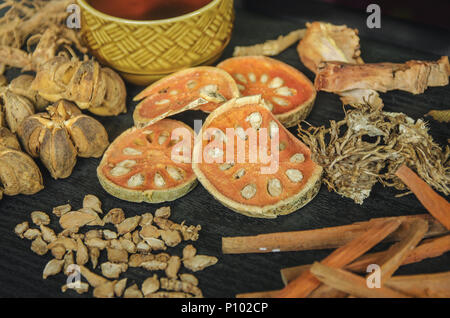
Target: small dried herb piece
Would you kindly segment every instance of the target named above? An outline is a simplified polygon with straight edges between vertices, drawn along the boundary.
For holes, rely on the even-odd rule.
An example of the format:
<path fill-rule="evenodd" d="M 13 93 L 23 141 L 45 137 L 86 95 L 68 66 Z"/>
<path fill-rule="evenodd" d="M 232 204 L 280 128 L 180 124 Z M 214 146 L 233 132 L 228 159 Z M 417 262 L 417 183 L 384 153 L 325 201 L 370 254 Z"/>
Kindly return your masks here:
<path fill-rule="evenodd" d="M 421 118 L 416 121 L 402 113 L 394 113 L 375 110 L 365 105 L 354 105 L 358 108 L 347 110 L 343 121 L 330 121 L 330 127 L 310 127 L 306 129 L 299 127 L 299 135 L 302 141 L 312 149 L 312 159 L 324 168 L 325 174 L 323 179 L 328 188 L 361 204 L 369 195 L 374 184 L 379 181 L 386 186 L 392 186 L 399 190 L 407 190 L 406 185 L 394 175 L 399 167 L 404 164 L 415 170 L 422 179 L 435 189 L 446 195 L 450 194 L 450 149 L 447 145 L 444 151 L 435 143 L 429 134 L 427 124 Z"/>

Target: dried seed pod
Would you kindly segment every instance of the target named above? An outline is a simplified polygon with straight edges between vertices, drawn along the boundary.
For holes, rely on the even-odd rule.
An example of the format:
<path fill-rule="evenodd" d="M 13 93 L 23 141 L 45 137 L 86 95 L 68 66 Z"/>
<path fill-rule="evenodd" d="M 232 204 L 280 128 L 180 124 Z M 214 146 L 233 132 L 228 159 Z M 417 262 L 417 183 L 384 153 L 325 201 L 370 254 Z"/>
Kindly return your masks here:
<path fill-rule="evenodd" d="M 176 278 L 178 274 L 178 272 L 181 266 L 181 258 L 178 256 L 171 256 L 168 261 L 167 264 L 167 266 L 165 270 L 166 276 L 170 278 Z"/>
<path fill-rule="evenodd" d="M 1 120 L 0 122 L 0 145 L 9 148 L 16 150 L 21 150 L 19 142 L 15 134 L 11 132 L 8 128 L 4 127 L 1 126 Z M 0 113 L 1 111 L 1 104 L 0 106 Z"/>
<path fill-rule="evenodd" d="M 217 258 L 213 256 L 201 255 L 194 255 L 196 256 L 187 259 L 183 259 L 183 265 L 187 268 L 194 272 L 202 270 L 207 267 L 216 264 L 218 260 Z"/>
<path fill-rule="evenodd" d="M 151 277 L 148 278 L 143 282 L 142 287 L 142 291 L 144 295 L 144 296 L 148 296 L 148 295 L 153 293 L 157 291 L 160 287 L 160 283 L 157 275 L 156 274 Z"/>
<path fill-rule="evenodd" d="M 50 223 L 50 219 L 48 215 L 44 212 L 40 211 L 35 211 L 31 213 L 31 218 L 33 223 L 39 226 L 40 225 L 47 225 Z"/>
<path fill-rule="evenodd" d="M 5 119 L 10 129 L 13 133 L 17 132 L 19 127 L 23 121 L 25 119 L 35 113 L 33 104 L 27 98 L 23 96 L 17 95 L 8 90 L 0 94 L 0 98 L 3 102 L 5 114 Z"/>
<path fill-rule="evenodd" d="M 124 298 L 143 298 L 142 292 L 141 292 L 136 284 L 134 284 L 126 289 L 123 295 Z"/>
<path fill-rule="evenodd" d="M 123 81 L 118 74 L 108 68 L 102 68 L 99 63 L 93 60 L 80 61 L 74 58 L 70 59 L 65 56 L 57 56 L 40 65 L 33 82 L 31 88 L 39 92 L 40 96 L 50 101 L 55 102 L 61 99 L 66 99 L 74 102 L 82 109 L 87 109 L 96 115 L 105 116 L 117 115 L 126 111 L 126 90 Z"/>
<path fill-rule="evenodd" d="M 17 77 L 12 80 L 7 88 L 14 94 L 23 96 L 30 100 L 35 107 L 37 111 L 44 111 L 46 107 L 50 104 L 50 102 L 41 97 L 38 92 L 32 89 L 31 85 L 34 79 L 33 75 L 28 75 L 24 74 Z"/>
<path fill-rule="evenodd" d="M 43 256 L 41 255 L 45 255 L 48 251 L 47 243 L 40 237 L 42 236 L 39 236 L 35 239 L 34 239 L 31 245 L 31 250 L 37 254 Z"/>
<path fill-rule="evenodd" d="M 106 223 L 118 224 L 124 221 L 125 220 L 125 216 L 124 211 L 120 208 L 113 208 L 106 214 L 103 220 Z"/>
<path fill-rule="evenodd" d="M 29 195 L 37 193 L 44 188 L 42 176 L 38 167 L 32 159 L 26 154 L 18 150 L 7 148 L 1 145 L 0 146 L 0 193 L 11 196 L 19 194 L 24 194 Z"/>
<path fill-rule="evenodd" d="M 114 289 L 114 293 L 116 297 L 120 297 L 122 296 L 125 289 L 126 288 L 127 278 L 125 278 L 120 280 L 115 284 Z"/>
<path fill-rule="evenodd" d="M 43 279 L 46 279 L 47 277 L 55 275 L 61 272 L 62 269 L 64 264 L 64 260 L 52 259 L 46 265 L 43 272 Z"/>
<path fill-rule="evenodd" d="M 29 228 L 29 223 L 26 221 L 23 222 L 19 224 L 17 224 L 14 230 L 14 231 L 20 238 L 24 238 L 24 234 Z"/>
<path fill-rule="evenodd" d="M 77 107 L 69 102 L 62 100 L 47 108 L 47 113 L 42 113 L 36 114 L 25 119 L 20 126 L 18 130 L 18 134 L 27 153 L 34 157 L 39 157 L 50 172 L 53 178 L 65 178 L 70 176 L 75 165 L 77 156 L 84 157 L 100 157 L 108 145 L 108 136 L 103 126 L 95 119 L 81 113 Z"/>

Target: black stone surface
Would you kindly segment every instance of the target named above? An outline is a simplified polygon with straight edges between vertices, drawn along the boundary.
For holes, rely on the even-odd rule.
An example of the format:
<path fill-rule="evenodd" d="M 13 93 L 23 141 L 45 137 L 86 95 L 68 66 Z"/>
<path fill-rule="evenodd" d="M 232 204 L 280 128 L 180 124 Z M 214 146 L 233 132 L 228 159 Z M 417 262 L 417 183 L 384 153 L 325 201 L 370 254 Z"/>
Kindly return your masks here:
<path fill-rule="evenodd" d="M 295 213 L 272 220 L 250 218 L 233 212 L 223 206 L 200 185 L 187 195 L 169 204 L 172 208 L 173 220 L 189 224 L 202 224 L 200 239 L 194 243 L 200 254 L 214 255 L 219 258 L 218 264 L 196 274 L 206 297 L 233 297 L 238 293 L 277 289 L 282 287 L 280 268 L 309 263 L 322 259 L 329 254 L 329 250 L 241 255 L 221 255 L 221 237 L 226 236 L 252 235 L 282 231 L 303 230 L 342 225 L 377 217 L 405 215 L 427 212 L 413 195 L 395 199 L 396 190 L 376 185 L 370 197 L 361 206 L 330 192 L 323 186 L 315 199 L 305 207 Z M 72 176 L 63 180 L 53 180 L 45 168 L 39 163 L 44 178 L 45 190 L 31 196 L 4 197 L 0 204 L 0 297 L 90 297 L 91 294 L 80 295 L 70 291 L 63 293 L 59 289 L 65 282 L 65 276 L 61 275 L 42 280 L 43 267 L 51 258 L 50 253 L 42 258 L 30 250 L 30 241 L 19 239 L 13 232 L 15 225 L 25 220 L 30 220 L 30 213 L 35 210 L 46 211 L 52 216 L 52 228 L 59 228 L 57 218 L 50 212 L 53 206 L 69 203 L 75 208 L 80 208 L 84 195 L 90 193 L 96 195 L 102 200 L 104 211 L 120 206 L 130 216 L 154 210 L 167 204 L 138 204 L 122 201 L 107 194 L 100 185 L 96 177 L 96 168 L 101 159 L 83 159 L 79 158 Z M 259 43 L 303 26 L 306 21 L 322 20 L 337 23 L 360 28 L 362 56 L 366 62 L 380 62 L 385 61 L 400 62 L 412 59 L 435 59 L 449 51 L 450 41 L 448 32 L 410 24 L 385 18 L 381 30 L 370 30 L 365 27 L 366 14 L 329 5 L 299 1 L 292 9 L 274 10 L 269 6 L 267 10 L 259 10 L 237 3 L 235 26 L 232 39 L 221 59 L 230 57 L 235 46 Z M 394 91 L 382 95 L 386 111 L 403 112 L 415 119 L 420 118 L 431 109 L 450 109 L 450 86 L 430 88 L 423 94 L 415 96 L 406 92 Z M 342 106 L 336 95 L 320 92 L 308 121 L 314 125 L 326 125 L 330 119 L 339 120 L 343 118 Z M 132 115 L 135 105 L 132 98 L 143 88 L 128 84 L 128 113 L 115 117 L 105 118 L 97 117 L 107 129 L 111 141 L 132 125 Z M 399 268 L 397 274 L 411 274 L 440 272 L 450 270 L 450 252 L 442 256 Z M 313 74 L 302 65 L 293 46 L 275 57 L 301 70 L 313 81 Z M 450 126 L 430 120 L 431 134 L 438 143 L 445 146 L 450 135 Z M 144 279 L 153 274 L 142 269 L 131 269 L 123 276 L 140 284 Z M 203 119 L 207 116 L 200 112 L 189 111 L 172 117 L 193 125 L 194 119 Z M 181 255 L 181 250 L 187 243 L 182 243 L 179 247 L 169 250 L 173 255 Z M 8 70 L 8 78 L 17 73 Z M 386 40 L 380 35 L 382 31 L 386 36 Z M 409 39 L 414 35 L 415 41 Z"/>

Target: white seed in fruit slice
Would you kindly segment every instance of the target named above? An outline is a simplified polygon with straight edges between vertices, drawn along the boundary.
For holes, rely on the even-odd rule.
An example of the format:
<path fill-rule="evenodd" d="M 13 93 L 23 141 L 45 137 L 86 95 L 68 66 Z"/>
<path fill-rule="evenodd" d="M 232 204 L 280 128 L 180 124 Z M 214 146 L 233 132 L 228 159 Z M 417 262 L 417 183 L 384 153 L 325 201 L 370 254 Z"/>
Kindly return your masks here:
<path fill-rule="evenodd" d="M 214 84 L 210 84 L 205 86 L 200 89 L 199 93 L 200 97 L 210 102 L 216 103 L 220 103 L 226 101 L 226 98 L 218 92 L 218 86 Z"/>
<path fill-rule="evenodd" d="M 214 138 L 215 141 L 222 142 L 226 143 L 227 141 L 227 137 L 223 131 L 219 129 L 215 129 L 213 134 Z"/>
<path fill-rule="evenodd" d="M 280 180 L 276 178 L 273 179 L 270 179 L 267 186 L 268 193 L 272 196 L 276 197 L 282 194 L 282 186 Z"/>
<path fill-rule="evenodd" d="M 296 183 L 301 182 L 303 178 L 303 175 L 299 170 L 295 169 L 288 169 L 287 171 L 286 169 L 286 174 L 290 181 Z"/>
<path fill-rule="evenodd" d="M 123 167 L 130 168 L 134 166 L 135 164 L 136 166 L 136 161 L 134 160 L 133 160 L 128 159 L 124 160 L 120 162 L 115 166 L 119 167 Z"/>
<path fill-rule="evenodd" d="M 165 185 L 166 184 L 164 179 L 162 175 L 157 172 L 156 171 L 154 178 L 154 182 L 157 187 L 164 187 Z"/>
<path fill-rule="evenodd" d="M 224 153 L 223 154 L 223 150 L 217 147 L 213 147 L 215 148 L 210 148 L 208 152 L 208 155 L 212 158 L 218 158 L 222 157 Z"/>
<path fill-rule="evenodd" d="M 284 83 L 283 79 L 280 78 L 280 77 L 276 77 L 274 78 L 269 82 L 268 87 L 271 88 L 277 88 L 281 87 Z"/>
<path fill-rule="evenodd" d="M 271 112 L 273 109 L 273 104 L 271 102 L 264 100 L 263 99 L 263 103 Z"/>
<path fill-rule="evenodd" d="M 282 98 L 278 97 L 273 97 L 272 100 L 277 104 L 281 106 L 289 106 L 290 102 Z"/>
<path fill-rule="evenodd" d="M 163 132 L 163 134 L 162 132 L 158 138 L 158 143 L 161 145 L 165 143 L 169 136 L 170 135 L 166 132 Z"/>
<path fill-rule="evenodd" d="M 119 177 L 128 174 L 131 170 L 129 168 L 121 167 L 122 166 L 117 166 L 110 170 L 110 174 L 115 177 Z"/>
<path fill-rule="evenodd" d="M 278 95 L 287 97 L 292 96 L 294 95 L 294 91 L 291 89 L 285 86 L 283 86 L 281 87 L 276 89 L 275 92 Z"/>
<path fill-rule="evenodd" d="M 142 152 L 133 148 L 129 147 L 123 149 L 123 154 L 128 155 L 141 155 L 142 153 Z"/>
<path fill-rule="evenodd" d="M 305 158 L 303 154 L 301 153 L 297 153 L 295 154 L 290 158 L 290 162 L 293 163 L 300 163 L 304 162 Z"/>
<path fill-rule="evenodd" d="M 246 140 L 247 138 L 247 136 L 244 130 L 241 126 L 237 126 L 235 130 L 237 136 L 242 140 Z"/>
<path fill-rule="evenodd" d="M 220 170 L 224 171 L 228 170 L 234 166 L 234 163 L 232 162 L 226 162 L 228 163 L 224 163 L 219 166 Z"/>
<path fill-rule="evenodd" d="M 164 105 L 170 103 L 170 100 L 168 99 L 161 99 L 163 100 L 156 101 L 155 104 L 158 105 Z"/>
<path fill-rule="evenodd" d="M 244 168 L 239 169 L 236 173 L 235 173 L 233 177 L 234 179 L 238 179 L 242 178 L 245 174 L 246 172 Z"/>
<path fill-rule="evenodd" d="M 192 90 L 193 89 L 197 86 L 197 82 L 194 80 L 190 80 L 186 85 L 188 89 Z"/>
<path fill-rule="evenodd" d="M 254 112 L 247 116 L 246 121 L 250 123 L 251 127 L 256 130 L 257 130 L 261 127 L 262 121 L 262 117 L 260 113 L 258 112 Z"/>
<path fill-rule="evenodd" d="M 267 82 L 269 78 L 270 77 L 266 74 L 263 74 L 260 79 L 260 82 L 264 84 L 267 83 Z"/>
<path fill-rule="evenodd" d="M 173 167 L 169 166 L 165 168 L 171 178 L 178 181 L 183 179 L 183 175 L 180 170 L 180 169 Z"/>
<path fill-rule="evenodd" d="M 142 186 L 145 180 L 144 176 L 140 173 L 134 175 L 128 180 L 127 185 L 130 187 L 137 187 Z"/>
<path fill-rule="evenodd" d="M 172 92 L 171 90 L 169 94 L 173 96 L 178 95 L 178 91 L 176 90 L 172 90 Z"/>
<path fill-rule="evenodd" d="M 236 75 L 235 73 L 235 78 L 239 81 L 245 84 L 247 83 L 247 80 L 245 76 L 239 73 L 237 73 Z"/>
<path fill-rule="evenodd" d="M 240 91 L 244 91 L 246 88 L 246 87 L 240 84 L 237 84 L 237 86 Z"/>
<path fill-rule="evenodd" d="M 248 184 L 250 185 L 246 185 L 241 191 L 241 196 L 248 200 L 255 196 L 255 195 L 257 191 L 256 186 L 253 184 Z"/>
<path fill-rule="evenodd" d="M 254 83 L 255 81 L 256 83 L 256 75 L 253 73 L 249 73 L 248 76 L 249 80 Z"/>

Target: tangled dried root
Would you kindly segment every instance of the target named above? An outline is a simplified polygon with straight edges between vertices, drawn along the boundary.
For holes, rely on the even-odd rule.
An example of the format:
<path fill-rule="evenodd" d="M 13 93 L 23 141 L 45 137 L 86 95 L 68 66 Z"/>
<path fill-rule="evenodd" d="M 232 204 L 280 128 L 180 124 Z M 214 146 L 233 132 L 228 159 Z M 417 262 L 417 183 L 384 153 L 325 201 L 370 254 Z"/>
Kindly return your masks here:
<path fill-rule="evenodd" d="M 311 148 L 313 160 L 325 169 L 324 181 L 328 188 L 345 197 L 351 198 L 357 203 L 362 204 L 364 199 L 368 197 L 374 184 L 379 181 L 386 186 L 394 187 L 399 190 L 407 190 L 406 185 L 394 175 L 402 163 L 413 169 L 432 187 L 446 195 L 450 194 L 450 149 L 447 145 L 444 151 L 434 142 L 429 134 L 427 125 L 421 118 L 416 121 L 402 113 L 393 113 L 374 110 L 365 105 L 358 105 L 357 108 L 346 111 L 344 120 L 338 122 L 330 121 L 330 127 L 310 127 L 304 130 L 300 125 L 298 129 L 301 140 Z"/>

